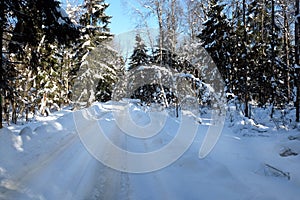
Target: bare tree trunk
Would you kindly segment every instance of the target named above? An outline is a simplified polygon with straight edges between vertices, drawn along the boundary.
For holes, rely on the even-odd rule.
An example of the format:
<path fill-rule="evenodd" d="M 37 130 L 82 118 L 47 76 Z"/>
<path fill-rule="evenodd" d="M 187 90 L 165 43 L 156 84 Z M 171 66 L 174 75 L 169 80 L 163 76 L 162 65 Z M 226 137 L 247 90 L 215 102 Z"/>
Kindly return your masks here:
<path fill-rule="evenodd" d="M 44 115 L 46 112 L 47 117 L 49 113 L 48 112 L 46 109 L 47 109 L 47 94 L 45 93 L 44 92 L 43 97 L 41 101 L 40 110 L 41 115 Z"/>
<path fill-rule="evenodd" d="M 4 107 L 5 121 L 6 121 L 8 125 L 10 125 L 9 112 L 10 103 L 8 99 L 6 98 L 5 97 Z"/>
<path fill-rule="evenodd" d="M 275 66 L 275 4 L 274 0 L 271 1 L 272 12 L 271 16 L 272 22 L 272 35 L 271 50 L 271 57 L 272 55 L 271 60 L 272 69 L 273 73 L 275 69 L 274 64 Z"/>
<path fill-rule="evenodd" d="M 194 41 L 199 33 L 202 26 L 202 23 L 204 20 L 200 13 L 202 12 L 203 8 L 201 5 L 203 4 L 202 0 L 200 1 L 192 1 L 188 0 L 190 1 L 183 1 L 187 4 L 184 6 L 188 7 L 186 9 L 186 20 L 188 31 L 189 29 L 190 36 L 189 36 L 191 41 Z"/>
<path fill-rule="evenodd" d="M 248 89 L 247 82 L 247 77 L 246 80 L 244 80 L 244 87 L 245 93 L 244 91 L 245 103 L 245 107 L 244 111 L 245 117 L 249 117 L 249 109 L 248 105 L 249 101 Z M 247 41 L 247 34 L 246 29 L 247 31 L 246 18 L 246 0 L 243 0 L 243 17 L 244 33 L 244 43 L 248 42 Z M 246 78 L 247 68 L 248 70 L 247 64 L 247 60 L 245 60 L 244 67 L 244 72 L 243 76 L 245 76 Z M 247 53 L 245 44 L 244 46 L 244 51 L 245 55 Z"/>
<path fill-rule="evenodd" d="M 158 20 L 159 30 L 159 46 L 160 64 L 162 61 L 162 55 L 163 47 L 164 37 L 163 22 L 163 18 L 162 14 L 163 10 L 163 6 L 161 1 L 156 1 L 155 4 L 156 8 L 156 12 Z"/>
<path fill-rule="evenodd" d="M 32 69 L 27 75 L 27 79 L 24 85 L 23 94 L 23 98 L 27 98 L 23 100 L 25 101 L 24 103 L 20 110 L 19 114 L 21 114 L 22 115 L 25 109 L 25 115 L 26 121 L 28 121 L 28 117 L 29 111 L 28 112 L 29 107 L 28 109 L 29 104 L 31 104 L 30 102 L 29 91 L 31 87 L 30 86 L 30 80 L 32 76 Z"/>
<path fill-rule="evenodd" d="M 274 76 L 272 80 L 270 81 L 276 81 L 276 73 L 275 60 L 275 26 L 275 4 L 274 0 L 272 0 L 271 3 L 271 11 L 272 29 L 272 33 L 271 50 L 271 66 L 272 72 L 275 72 L 273 75 Z M 276 97 L 276 87 L 274 83 L 272 85 L 271 101 L 273 105 L 272 107 L 271 116 L 269 117 L 273 118 L 274 109 L 275 105 Z"/>
<path fill-rule="evenodd" d="M 2 121 L 2 115 L 3 117 L 2 112 L 3 112 L 2 107 L 2 96 L 0 93 L 0 130 L 3 126 Z"/>
<path fill-rule="evenodd" d="M 3 42 L 2 40 L 3 36 L 4 22 L 4 0 L 1 0 L 0 3 L 0 69 L 3 70 L 3 66 L 2 51 Z M 2 109 L 2 96 L 3 88 L 0 88 L 0 128 L 2 128 L 3 127 L 2 122 L 3 115 L 2 114 L 3 110 Z M 1 72 L 0 79 L 0 81 L 3 81 L 4 79 L 3 72 Z"/>
<path fill-rule="evenodd" d="M 27 122 L 29 119 L 29 108 L 27 103 L 25 106 L 25 118 Z"/>
<path fill-rule="evenodd" d="M 175 53 L 176 46 L 177 40 L 177 33 L 176 35 L 177 26 L 176 13 L 176 0 L 172 0 L 171 3 L 171 52 L 174 53 Z"/>
<path fill-rule="evenodd" d="M 263 0 L 262 5 L 263 3 L 261 13 L 261 41 L 265 42 L 263 41 L 265 41 L 264 38 L 265 34 L 264 31 L 265 33 L 264 28 L 264 24 L 265 10 L 265 0 Z M 265 50 L 263 47 L 262 52 L 263 50 L 263 55 L 265 54 Z"/>
<path fill-rule="evenodd" d="M 282 0 L 280 3 L 283 5 L 283 9 L 284 23 L 284 45 L 286 70 L 286 79 L 285 81 L 287 85 L 287 98 L 289 102 L 291 98 L 290 83 L 290 59 L 289 61 L 290 55 L 289 44 L 290 40 L 289 29 L 289 25 L 287 13 L 287 6 L 286 1 Z"/>
<path fill-rule="evenodd" d="M 12 103 L 12 123 L 17 124 L 17 104 L 15 100 L 13 98 Z"/>
<path fill-rule="evenodd" d="M 296 4 L 295 19 L 296 17 L 295 22 L 295 63 L 297 67 L 296 68 L 296 77 L 295 81 L 297 89 L 296 102 L 296 122 L 300 122 L 300 80 L 299 82 L 300 74 L 300 65 L 299 61 L 300 51 L 300 40 L 299 36 L 300 32 L 300 27 L 299 22 L 300 24 L 299 7 L 299 0 L 294 0 L 296 1 L 295 6 Z"/>

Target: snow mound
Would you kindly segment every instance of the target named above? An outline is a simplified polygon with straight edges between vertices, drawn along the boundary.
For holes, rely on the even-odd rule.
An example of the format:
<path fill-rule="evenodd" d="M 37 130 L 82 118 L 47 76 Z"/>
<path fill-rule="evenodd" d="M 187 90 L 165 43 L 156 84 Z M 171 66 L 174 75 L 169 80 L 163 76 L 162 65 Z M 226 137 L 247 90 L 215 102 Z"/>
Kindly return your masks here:
<path fill-rule="evenodd" d="M 145 112 L 132 104 L 131 104 L 129 108 L 130 116 L 133 121 L 138 125 L 144 127 L 148 125 L 151 121 L 151 120 L 148 113 L 146 112 Z"/>
<path fill-rule="evenodd" d="M 10 130 L 6 128 L 2 128 L 1 130 L 0 128 L 0 168 L 2 168 L 1 172 L 2 171 L 4 171 L 16 165 L 16 159 L 18 159 L 18 154 L 23 151 L 22 145 L 23 145 L 22 141 L 21 136 L 17 136 L 13 134 Z"/>
<path fill-rule="evenodd" d="M 58 132 L 63 130 L 63 128 L 62 124 L 56 121 L 49 121 L 51 122 L 47 122 L 42 125 L 37 127 L 38 128 L 35 128 L 33 132 L 37 133 L 35 134 L 46 133 L 53 133 Z"/>
<path fill-rule="evenodd" d="M 297 123 L 297 130 L 300 131 L 300 123 Z"/>
<path fill-rule="evenodd" d="M 32 136 L 33 134 L 32 129 L 28 126 L 27 126 L 22 129 L 21 130 L 19 134 L 19 135 L 23 136 L 27 135 L 28 136 Z"/>
<path fill-rule="evenodd" d="M 250 136 L 251 134 L 255 135 L 255 133 L 264 133 L 269 131 L 270 129 L 270 128 L 261 124 L 259 124 L 255 123 L 253 119 L 245 118 L 243 120 L 237 121 L 232 125 L 230 126 L 233 126 L 233 129 L 235 133 L 241 134 L 245 136 Z"/>
<path fill-rule="evenodd" d="M 19 136 L 21 136 L 22 141 L 25 143 L 31 140 L 34 136 L 33 132 L 31 128 L 32 127 L 27 126 L 23 128 L 22 128 L 20 132 L 19 131 Z"/>

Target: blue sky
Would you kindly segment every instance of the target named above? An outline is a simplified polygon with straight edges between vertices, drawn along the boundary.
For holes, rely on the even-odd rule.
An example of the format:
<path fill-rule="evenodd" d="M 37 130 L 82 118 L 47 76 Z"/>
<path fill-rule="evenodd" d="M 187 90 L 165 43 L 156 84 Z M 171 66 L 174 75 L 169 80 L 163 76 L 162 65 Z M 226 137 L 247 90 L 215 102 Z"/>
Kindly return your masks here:
<path fill-rule="evenodd" d="M 112 16 L 110 27 L 113 34 L 118 34 L 132 30 L 135 26 L 135 23 L 132 16 L 128 11 L 128 9 L 125 4 L 125 1 L 123 0 L 106 0 L 105 2 L 110 4 L 106 11 L 106 14 Z"/>
<path fill-rule="evenodd" d="M 110 4 L 106 11 L 106 14 L 112 16 L 111 23 L 109 26 L 113 34 L 118 34 L 129 31 L 135 28 L 134 24 L 135 24 L 134 20 L 132 20 L 132 16 L 129 12 L 127 7 L 126 6 L 127 3 L 131 2 L 131 0 L 105 0 L 105 4 L 106 3 Z M 66 1 L 68 0 L 60 0 L 63 6 L 66 6 Z M 75 1 L 71 0 L 72 4 L 73 2 L 77 3 L 81 1 Z"/>
<path fill-rule="evenodd" d="M 134 0 L 105 0 L 105 2 L 110 4 L 106 11 L 106 14 L 112 16 L 110 27 L 111 28 L 111 32 L 116 35 L 126 32 L 134 30 L 136 28 L 137 22 L 136 17 L 138 16 L 133 14 L 130 9 L 135 9 L 139 7 L 136 2 L 138 2 Z M 149 18 L 148 20 L 148 24 L 149 28 L 151 28 L 156 27 L 156 23 L 154 18 Z"/>
<path fill-rule="evenodd" d="M 138 22 L 134 19 L 138 16 L 134 16 L 130 10 L 137 6 L 135 0 L 105 0 L 105 3 L 111 4 L 110 5 L 106 10 L 106 14 L 112 16 L 111 22 L 109 26 L 111 30 L 111 34 L 112 33 L 116 35 L 133 30 L 136 26 L 136 22 Z M 150 22 L 150 27 L 156 27 L 155 22 L 153 19 L 148 21 L 149 24 Z M 65 4 L 67 0 L 60 0 L 60 1 L 64 7 L 65 6 L 67 5 Z M 78 3 L 82 0 L 69 0 L 73 3 Z"/>

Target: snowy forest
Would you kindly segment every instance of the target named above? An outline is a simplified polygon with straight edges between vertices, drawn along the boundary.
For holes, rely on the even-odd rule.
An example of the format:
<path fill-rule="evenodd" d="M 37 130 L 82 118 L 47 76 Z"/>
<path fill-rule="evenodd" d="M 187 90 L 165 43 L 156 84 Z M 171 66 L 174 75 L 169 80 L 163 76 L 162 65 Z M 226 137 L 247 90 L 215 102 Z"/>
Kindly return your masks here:
<path fill-rule="evenodd" d="M 228 102 L 234 102 L 240 106 L 245 117 L 252 118 L 251 106 L 271 109 L 270 116 L 277 110 L 296 110 L 294 118 L 289 120 L 299 122 L 300 77 L 299 56 L 299 0 L 291 0 L 153 0 L 149 1 L 137 0 L 134 8 L 129 12 L 136 17 L 137 28 L 150 31 L 148 22 L 150 18 L 155 20 L 159 34 L 155 40 L 150 40 L 147 45 L 144 39 L 137 31 L 135 45 L 131 55 L 123 58 L 115 48 L 113 43 L 114 33 L 110 32 L 110 19 L 115 16 L 108 16 L 105 11 L 110 5 L 103 0 L 85 0 L 80 3 L 67 2 L 62 6 L 61 2 L 54 0 L 23 0 L 17 1 L 1 0 L 0 33 L 1 37 L 0 96 L 0 127 L 5 123 L 17 123 L 19 119 L 27 120 L 36 113 L 47 114 L 46 106 L 51 110 L 58 110 L 66 106 L 79 107 L 87 107 L 96 101 L 104 102 L 124 98 L 140 99 L 145 105 L 154 102 L 162 104 L 166 107 L 173 105 L 180 106 L 178 92 L 166 86 L 160 75 L 149 74 L 144 66 L 159 67 L 174 71 L 185 78 L 184 92 L 189 92 L 196 97 L 200 105 L 209 105 L 210 97 L 206 96 L 204 91 L 206 70 L 196 59 L 201 60 L 199 51 L 204 48 L 212 58 L 225 83 L 224 91 Z M 143 79 L 142 70 L 152 78 L 153 82 L 128 90 L 134 83 Z"/>
<path fill-rule="evenodd" d="M 221 199 L 228 200 L 299 200 L 300 194 L 300 32 L 299 0 L 0 0 L 0 200 L 169 200 Z M 125 15 L 131 22 L 122 21 Z M 130 24 L 134 30 L 127 30 Z"/>

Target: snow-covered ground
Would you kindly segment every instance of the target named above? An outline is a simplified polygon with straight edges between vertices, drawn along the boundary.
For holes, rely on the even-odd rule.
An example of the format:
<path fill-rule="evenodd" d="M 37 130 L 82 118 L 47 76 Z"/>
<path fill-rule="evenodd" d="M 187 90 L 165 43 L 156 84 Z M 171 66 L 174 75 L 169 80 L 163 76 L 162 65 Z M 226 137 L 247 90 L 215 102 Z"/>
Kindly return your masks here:
<path fill-rule="evenodd" d="M 75 123 L 74 116 L 82 111 L 74 112 L 66 110 L 54 113 L 47 117 L 37 117 L 33 122 L 22 125 L 9 126 L 0 130 L 0 199 L 7 200 L 45 200 L 67 199 L 74 200 L 124 199 L 137 200 L 168 199 L 201 199 L 274 200 L 298 200 L 300 196 L 300 133 L 298 129 L 286 130 L 275 122 L 266 119 L 261 110 L 256 113 L 256 118 L 262 117 L 264 123 L 258 124 L 251 120 L 244 120 L 234 110 L 227 117 L 222 134 L 212 152 L 203 159 L 199 159 L 198 154 L 210 121 L 209 114 L 203 114 L 196 137 L 188 150 L 177 160 L 172 164 L 162 169 L 147 173 L 127 173 L 112 169 L 99 162 L 87 149 L 78 131 L 92 133 L 96 124 L 88 123 Z M 146 139 L 135 139 L 122 131 L 117 125 L 113 111 L 122 109 L 122 105 L 115 102 L 93 104 L 92 108 L 97 119 L 97 123 L 103 128 L 107 138 L 113 141 L 121 148 L 133 152 L 141 152 L 154 151 L 169 143 L 175 135 L 180 124 L 179 119 L 167 115 L 164 127 L 157 135 Z M 130 103 L 129 115 L 140 127 L 149 123 L 149 111 Z M 100 147 L 104 155 L 117 156 L 110 152 L 110 148 Z"/>

